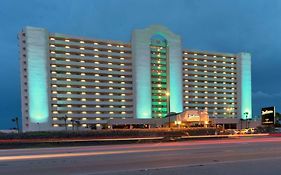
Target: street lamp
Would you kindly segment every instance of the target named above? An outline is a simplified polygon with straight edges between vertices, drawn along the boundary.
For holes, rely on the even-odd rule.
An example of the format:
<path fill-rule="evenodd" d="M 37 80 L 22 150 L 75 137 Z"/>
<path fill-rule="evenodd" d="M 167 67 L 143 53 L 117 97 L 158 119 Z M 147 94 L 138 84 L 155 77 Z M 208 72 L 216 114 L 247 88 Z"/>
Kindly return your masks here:
<path fill-rule="evenodd" d="M 170 119 L 170 93 L 168 92 L 166 92 L 167 100 L 167 115 L 169 119 L 169 128 L 171 128 Z"/>

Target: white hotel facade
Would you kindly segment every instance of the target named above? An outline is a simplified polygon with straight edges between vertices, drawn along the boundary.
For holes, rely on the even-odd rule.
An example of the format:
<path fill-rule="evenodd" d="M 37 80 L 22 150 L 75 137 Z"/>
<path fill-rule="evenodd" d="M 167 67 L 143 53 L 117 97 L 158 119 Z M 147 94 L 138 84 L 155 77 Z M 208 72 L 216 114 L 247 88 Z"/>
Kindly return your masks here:
<path fill-rule="evenodd" d="M 252 115 L 251 86 L 251 55 L 247 53 L 233 54 L 191 50 L 182 48 L 181 37 L 173 33 L 163 26 L 154 25 L 144 29 L 137 29 L 132 32 L 131 42 L 125 42 L 87 38 L 49 32 L 44 28 L 25 27 L 19 34 L 21 77 L 22 111 L 22 125 L 23 131 L 51 130 L 62 130 L 73 127 L 73 121 L 79 121 L 81 127 L 86 128 L 107 127 L 108 121 L 115 119 L 140 119 L 162 118 L 166 116 L 168 112 L 182 112 L 186 110 L 195 110 L 204 109 L 208 111 L 210 117 L 221 118 L 250 119 Z"/>

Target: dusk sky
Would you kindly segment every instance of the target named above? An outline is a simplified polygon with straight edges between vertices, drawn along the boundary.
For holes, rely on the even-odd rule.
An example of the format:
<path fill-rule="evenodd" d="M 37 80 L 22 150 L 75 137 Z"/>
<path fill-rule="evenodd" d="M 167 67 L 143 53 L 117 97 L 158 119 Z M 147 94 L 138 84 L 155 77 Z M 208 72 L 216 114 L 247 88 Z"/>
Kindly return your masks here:
<path fill-rule="evenodd" d="M 23 27 L 28 26 L 42 27 L 47 29 L 51 32 L 62 33 L 99 39 L 119 40 L 129 42 L 132 30 L 139 28 L 144 28 L 154 24 L 159 24 L 164 25 L 174 32 L 182 37 L 184 48 L 191 49 L 233 53 L 248 52 L 252 54 L 252 79 L 253 109 L 254 115 L 259 115 L 261 107 L 275 105 L 277 110 L 281 113 L 281 81 L 279 82 L 281 75 L 281 71 L 280 67 L 281 61 L 281 0 L 66 0 L 30 0 L 26 1 L 18 0 L 1 0 L 0 5 L 0 47 L 1 63 L 0 76 L 1 88 L 0 93 L 1 98 L 0 107 L 0 129 L 8 129 L 14 127 L 11 118 L 17 116 L 21 117 L 20 94 L 19 51 L 17 35 Z"/>

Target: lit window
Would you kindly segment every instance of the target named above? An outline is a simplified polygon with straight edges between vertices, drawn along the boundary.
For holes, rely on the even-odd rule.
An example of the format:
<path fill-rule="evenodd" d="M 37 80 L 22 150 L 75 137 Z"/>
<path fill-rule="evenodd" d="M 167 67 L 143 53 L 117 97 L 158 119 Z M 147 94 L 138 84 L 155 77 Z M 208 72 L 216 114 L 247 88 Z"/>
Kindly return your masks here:
<path fill-rule="evenodd" d="M 65 53 L 65 55 L 70 55 L 70 53 Z"/>
<path fill-rule="evenodd" d="M 82 41 L 80 41 L 81 44 L 82 42 L 82 44 L 86 42 Z"/>
<path fill-rule="evenodd" d="M 80 50 L 85 50 L 85 48 L 81 47 Z"/>
<path fill-rule="evenodd" d="M 80 56 L 85 56 L 85 54 L 80 54 Z"/>
<path fill-rule="evenodd" d="M 71 40 L 65 39 L 65 42 L 69 42 Z"/>
<path fill-rule="evenodd" d="M 55 38 L 50 38 L 50 40 L 55 40 Z"/>

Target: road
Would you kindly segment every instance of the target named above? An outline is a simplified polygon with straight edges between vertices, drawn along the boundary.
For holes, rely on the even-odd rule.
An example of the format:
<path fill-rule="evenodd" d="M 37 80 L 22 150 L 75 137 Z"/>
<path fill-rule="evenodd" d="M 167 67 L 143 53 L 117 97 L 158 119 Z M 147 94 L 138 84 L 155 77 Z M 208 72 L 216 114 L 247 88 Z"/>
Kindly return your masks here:
<path fill-rule="evenodd" d="M 237 174 L 241 175 L 274 174 L 280 174 L 281 150 L 281 137 L 271 137 L 250 138 L 238 138 L 218 140 L 210 140 L 157 143 L 118 145 L 95 146 L 79 147 L 45 148 L 4 150 L 0 150 L 0 174 L 7 175 L 96 175 L 127 175 L 131 174 L 138 175 L 178 175 L 185 174 L 192 175 L 198 174 L 231 175 Z"/>

